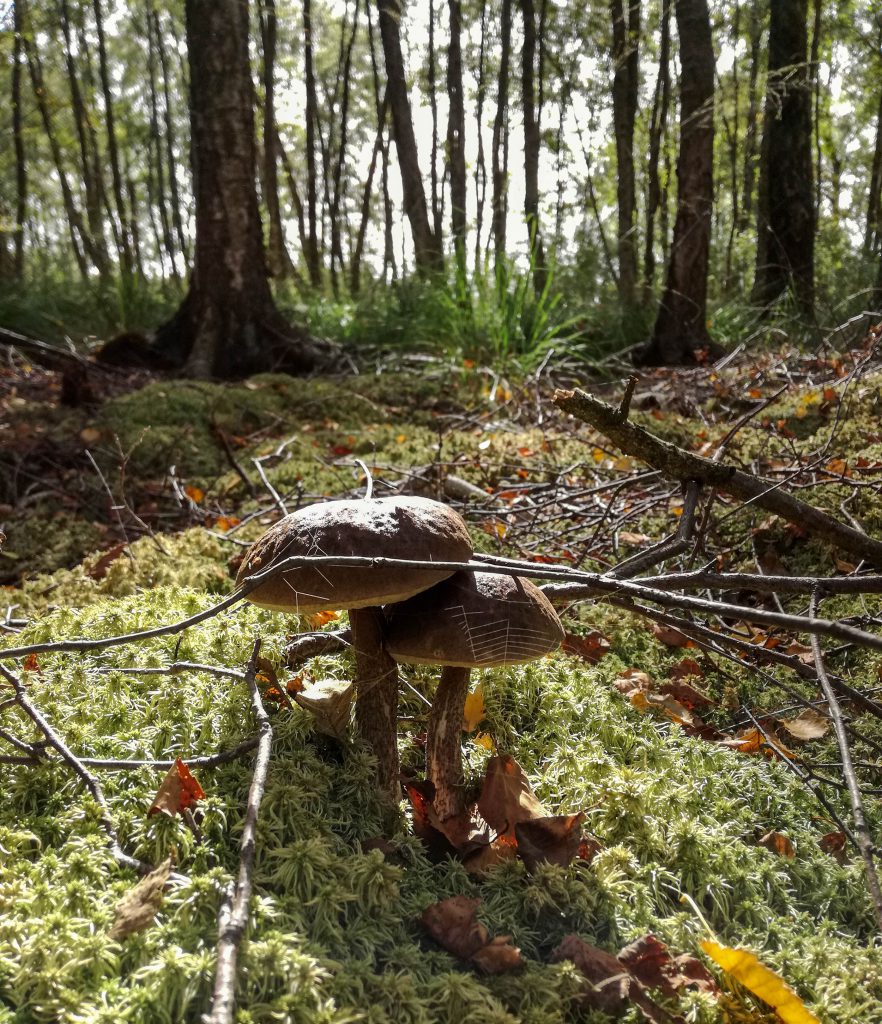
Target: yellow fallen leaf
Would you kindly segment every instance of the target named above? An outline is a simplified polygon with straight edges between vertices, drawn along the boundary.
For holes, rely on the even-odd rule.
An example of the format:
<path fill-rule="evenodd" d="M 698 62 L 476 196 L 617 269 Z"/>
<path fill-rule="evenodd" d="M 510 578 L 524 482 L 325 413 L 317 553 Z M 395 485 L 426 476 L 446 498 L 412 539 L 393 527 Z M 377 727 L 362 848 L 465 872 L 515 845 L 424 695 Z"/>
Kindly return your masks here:
<path fill-rule="evenodd" d="M 471 733 L 475 731 L 478 725 L 484 718 L 486 714 L 482 685 L 479 683 L 474 690 L 468 694 L 464 705 L 462 729 L 466 732 Z"/>
<path fill-rule="evenodd" d="M 490 734 L 479 732 L 473 737 L 473 741 L 476 745 L 484 748 L 491 752 L 495 751 L 495 744 Z"/>
<path fill-rule="evenodd" d="M 743 985 L 754 995 L 773 1008 L 784 1024 L 820 1024 L 819 1018 L 810 1012 L 798 995 L 780 976 L 760 962 L 754 954 L 746 950 L 724 946 L 714 941 L 706 940 L 701 942 L 701 947 L 708 956 L 732 977 Z"/>
<path fill-rule="evenodd" d="M 396 436 L 396 443 L 400 444 L 404 443 L 407 439 L 407 435 L 402 433 Z"/>
<path fill-rule="evenodd" d="M 306 616 L 308 624 L 314 629 L 317 629 L 326 624 L 339 618 L 341 612 L 337 611 L 324 610 L 326 611 L 320 611 L 314 614 Z"/>

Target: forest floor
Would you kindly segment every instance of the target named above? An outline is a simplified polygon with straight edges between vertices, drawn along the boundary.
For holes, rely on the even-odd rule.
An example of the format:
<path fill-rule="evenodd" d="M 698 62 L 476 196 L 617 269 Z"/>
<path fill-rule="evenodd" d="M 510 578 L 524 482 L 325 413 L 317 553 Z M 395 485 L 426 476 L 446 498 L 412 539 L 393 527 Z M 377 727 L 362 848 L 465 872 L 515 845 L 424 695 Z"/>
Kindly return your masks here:
<path fill-rule="evenodd" d="M 549 814 L 575 814 L 591 839 L 567 867 L 510 859 L 478 876 L 413 835 L 414 809 L 404 803 L 393 819 L 373 791 L 370 758 L 350 735 L 337 744 L 319 735 L 308 711 L 281 705 L 279 690 L 352 674 L 348 654 L 324 654 L 295 669 L 286 665 L 286 646 L 298 623 L 242 603 L 182 633 L 103 650 L 41 654 L 12 666 L 35 703 L 80 758 L 188 760 L 234 747 L 255 734 L 246 684 L 218 671 L 242 672 L 256 635 L 262 640 L 261 676 L 274 733 L 267 790 L 259 817 L 251 920 L 239 963 L 239 1021 L 549 1024 L 607 1019 L 575 964 L 551 955 L 569 934 L 614 953 L 651 932 L 677 954 L 701 957 L 702 938 L 748 949 L 782 976 L 821 1020 L 846 1023 L 882 1019 L 882 957 L 862 865 L 836 824 L 851 814 L 830 728 L 799 729 L 793 695 L 818 699 L 810 684 L 774 667 L 760 674 L 749 659 L 729 662 L 605 601 L 566 609 L 567 649 L 529 666 L 474 672 L 481 700 L 463 747 L 475 782 L 495 754 L 513 755 Z M 356 377 L 303 380 L 268 374 L 234 385 L 109 375 L 92 405 L 65 407 L 60 376 L 14 356 L 0 372 L 2 626 L 5 646 L 111 636 L 191 616 L 229 592 L 242 550 L 288 507 L 364 493 L 366 463 L 377 494 L 416 493 L 447 500 L 466 516 L 477 551 L 599 571 L 676 531 L 683 492 L 555 408 L 552 389 L 582 384 L 578 366 L 550 363 L 531 375 L 510 375 L 448 358 L 378 358 Z M 137 878 L 112 860 L 96 804 L 58 758 L 0 766 L 0 1022 L 197 1022 L 211 1001 L 220 896 L 236 870 L 253 758 L 193 770 L 205 792 L 195 816 L 147 815 L 165 770 L 147 766 L 98 773 L 125 852 L 156 865 L 171 854 L 175 870 L 153 923 L 124 939 L 111 936 L 117 904 Z M 819 352 L 742 356 L 721 368 L 644 374 L 631 401 L 631 420 L 690 450 L 711 455 L 739 418 L 756 411 L 727 444 L 725 458 L 779 481 L 815 504 L 882 536 L 882 364 L 874 352 L 879 335 L 863 326 Z M 782 574 L 850 575 L 863 568 L 762 509 L 719 504 L 698 541 L 676 564 Z M 626 1020 L 757 1021 L 780 1019 L 705 959 L 720 986 L 632 982 L 616 1009 Z M 490 936 L 509 935 L 524 964 L 497 975 L 482 974 L 429 939 L 419 920 L 426 906 L 457 894 L 474 897 Z M 432 699 L 435 672 L 405 669 L 399 741 L 404 770 L 415 779 L 424 769 L 425 698 Z M 882 720 L 849 707 L 872 829 L 882 828 L 877 764 Z M 828 647 L 830 666 L 865 694 L 879 689 L 882 657 L 842 644 Z M 805 637 L 739 624 L 746 642 L 811 662 Z M 825 614 L 873 625 L 881 601 L 867 596 L 825 601 Z M 0 701 L 0 728 L 30 744 L 35 735 L 14 700 Z M 822 777 L 832 818 L 792 768 Z M 593 387 L 618 402 L 623 381 Z M 783 599 L 785 610 L 804 611 L 804 598 Z M 339 629 L 340 617 L 302 628 Z M 178 661 L 205 667 L 172 671 Z"/>

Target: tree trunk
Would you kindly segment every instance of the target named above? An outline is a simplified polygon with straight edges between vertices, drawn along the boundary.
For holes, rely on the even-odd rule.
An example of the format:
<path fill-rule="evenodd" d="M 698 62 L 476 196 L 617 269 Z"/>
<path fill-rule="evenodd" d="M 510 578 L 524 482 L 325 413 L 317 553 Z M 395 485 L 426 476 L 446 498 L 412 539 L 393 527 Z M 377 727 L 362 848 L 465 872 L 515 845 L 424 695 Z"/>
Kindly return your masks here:
<path fill-rule="evenodd" d="M 807 0 L 777 0 L 771 6 L 768 58 L 769 63 L 761 167 L 761 194 L 766 204 L 767 216 L 758 220 L 757 261 L 752 297 L 755 302 L 767 306 L 790 286 L 803 315 L 814 317 L 814 243 L 815 225 L 811 142 L 812 138 L 811 93 L 807 59 Z"/>
<path fill-rule="evenodd" d="M 384 130 L 388 105 L 386 97 L 384 95 L 378 117 L 378 124 L 367 177 L 363 191 L 359 224 L 355 245 L 350 264 L 350 289 L 353 296 L 357 296 L 360 292 L 361 280 L 361 266 L 369 221 L 373 184 L 377 161 L 382 156 L 384 141 Z"/>
<path fill-rule="evenodd" d="M 677 212 L 665 287 L 651 340 L 638 359 L 645 365 L 673 365 L 695 363 L 715 348 L 708 334 L 706 320 L 707 283 L 713 203 L 714 78 L 715 65 L 707 0 L 674 0 L 680 47 L 680 144 L 677 165 Z"/>
<path fill-rule="evenodd" d="M 511 12 L 512 0 L 502 0 L 500 31 L 500 58 L 497 85 L 497 105 L 492 138 L 492 233 L 497 264 L 506 256 L 506 234 L 508 174 L 507 160 L 508 97 L 511 45 L 512 16 Z"/>
<path fill-rule="evenodd" d="M 661 14 L 658 76 L 655 86 L 649 132 L 649 149 L 647 167 L 646 233 L 644 245 L 643 298 L 644 305 L 651 301 L 655 271 L 655 217 L 661 204 L 662 196 L 659 168 L 662 139 L 665 131 L 670 98 L 670 28 L 671 0 L 663 0 Z"/>
<path fill-rule="evenodd" d="M 130 237 L 131 230 L 125 203 L 123 184 L 116 133 L 102 12 L 100 0 L 93 0 L 93 8 L 95 17 L 98 43 L 99 73 L 104 103 L 108 150 L 111 167 L 111 178 L 119 229 L 121 267 L 125 274 L 132 274 L 133 264 Z"/>
<path fill-rule="evenodd" d="M 537 38 L 535 13 L 533 0 L 520 0 L 523 22 L 522 73 L 521 81 L 524 128 L 524 214 L 530 235 L 531 245 L 531 264 L 536 294 L 544 291 L 547 275 L 546 262 L 539 215 L 539 193 L 538 170 L 541 145 L 541 131 L 536 109 L 535 63 Z"/>
<path fill-rule="evenodd" d="M 277 28 L 275 0 L 264 0 L 260 10 L 260 26 L 263 58 L 262 71 L 264 93 L 263 112 L 263 189 L 268 221 L 268 234 L 267 257 L 269 268 L 273 276 L 283 278 L 291 276 L 293 268 L 290 256 L 286 247 L 280 209 L 278 182 L 278 158 L 274 102 L 274 80 Z"/>
<path fill-rule="evenodd" d="M 466 271 L 466 208 L 467 198 L 465 148 L 465 115 L 463 89 L 463 74 L 461 40 L 462 12 L 460 0 L 449 0 L 450 30 L 447 69 L 447 83 L 449 107 L 447 134 L 447 157 L 450 169 L 451 228 L 459 273 L 464 279 Z"/>
<path fill-rule="evenodd" d="M 882 248 L 882 88 L 880 88 L 877 112 L 875 142 L 867 202 L 867 211 L 864 244 L 864 251 L 868 256 Z M 882 42 L 882 30 L 880 30 L 880 42 Z"/>
<path fill-rule="evenodd" d="M 158 355 L 190 376 L 236 378 L 271 369 L 305 372 L 315 369 L 329 353 L 307 336 L 294 333 L 276 308 L 269 287 L 255 182 L 256 154 L 252 84 L 248 48 L 249 10 L 244 0 L 186 0 L 185 10 L 190 76 L 190 106 L 196 229 L 194 264 L 187 296 L 173 318 L 159 330 L 154 347 Z"/>
<path fill-rule="evenodd" d="M 400 0 L 377 0 L 381 38 L 386 63 L 387 89 L 392 115 L 402 186 L 405 212 L 411 224 L 417 270 L 422 274 L 443 269 L 443 258 L 438 238 L 430 225 L 411 112 L 400 39 L 400 23 L 402 12 Z"/>
<path fill-rule="evenodd" d="M 443 245 L 443 200 L 442 195 L 444 174 L 439 181 L 438 169 L 439 135 L 436 77 L 437 60 L 434 37 L 436 20 L 434 0 L 429 0 L 428 25 L 428 44 L 427 83 L 432 129 L 432 140 L 430 162 L 430 195 L 433 229 L 439 245 Z"/>
<path fill-rule="evenodd" d="M 756 174 L 757 146 L 757 121 L 759 114 L 758 89 L 757 87 L 761 55 L 762 21 L 757 3 L 752 3 L 750 11 L 750 63 L 748 93 L 748 106 L 743 155 L 743 184 L 738 227 L 739 232 L 745 231 L 749 224 L 754 205 L 754 186 Z"/>
<path fill-rule="evenodd" d="M 28 190 L 26 157 L 24 144 L 21 93 L 21 84 L 23 55 L 23 35 L 22 16 L 20 0 L 13 3 L 13 44 L 11 89 L 12 119 L 12 129 L 15 157 L 16 179 L 16 206 L 14 236 L 13 275 L 16 280 L 21 280 L 24 275 L 24 231 L 27 214 L 27 194 Z"/>
<path fill-rule="evenodd" d="M 189 245 L 184 232 L 182 206 L 178 181 L 174 123 L 172 113 L 173 109 L 170 86 L 170 70 L 168 64 L 167 53 L 158 11 L 153 11 L 155 41 L 160 63 L 164 104 L 163 109 L 165 132 L 166 153 L 168 164 L 169 188 L 171 199 L 171 217 L 182 261 L 186 265 L 189 260 Z"/>
<path fill-rule="evenodd" d="M 321 286 L 321 266 L 318 245 L 317 220 L 317 178 L 315 158 L 316 130 L 318 115 L 318 107 L 315 79 L 311 9 L 311 0 L 303 0 L 304 56 L 305 67 L 304 74 L 306 93 L 305 130 L 307 178 L 306 205 L 308 240 L 308 247 L 305 255 L 310 283 L 314 289 Z"/>
<path fill-rule="evenodd" d="M 483 120 L 484 107 L 486 96 L 486 63 L 485 58 L 487 22 L 487 0 L 481 0 L 480 31 L 480 40 L 478 60 L 476 102 L 476 116 L 475 120 L 478 143 L 477 156 L 474 174 L 476 201 L 475 240 L 474 260 L 476 273 L 481 265 L 481 239 L 486 199 L 487 173 L 484 145 Z"/>
<path fill-rule="evenodd" d="M 626 308 L 633 307 L 636 297 L 635 292 L 637 276 L 637 240 L 635 236 L 635 177 L 633 147 L 639 83 L 640 0 L 627 0 L 627 17 L 623 0 L 611 0 L 610 7 L 612 21 L 614 76 L 612 85 L 613 115 L 617 168 L 618 229 L 617 237 L 618 272 L 618 286 L 620 302 Z"/>

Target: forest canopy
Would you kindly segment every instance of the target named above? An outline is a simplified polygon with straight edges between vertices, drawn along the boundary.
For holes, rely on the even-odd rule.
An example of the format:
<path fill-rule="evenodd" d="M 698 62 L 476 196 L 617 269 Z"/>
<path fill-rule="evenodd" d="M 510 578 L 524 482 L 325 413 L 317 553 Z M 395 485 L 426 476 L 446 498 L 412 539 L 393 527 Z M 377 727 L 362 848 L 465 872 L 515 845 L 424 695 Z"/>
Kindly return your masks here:
<path fill-rule="evenodd" d="M 213 243 L 225 251 L 252 235 L 246 263 L 264 263 L 278 301 L 294 321 L 339 341 L 388 341 L 411 316 L 402 293 L 428 277 L 466 349 L 531 352 L 558 335 L 590 357 L 653 337 L 649 361 L 683 362 L 743 338 L 772 304 L 803 335 L 877 303 L 882 289 L 882 22 L 873 3 L 705 1 L 562 4 L 532 0 L 399 4 L 392 0 L 251 4 L 18 1 L 2 11 L 6 144 L 0 154 L 0 314 L 6 323 L 46 335 L 59 327 L 51 296 L 74 293 L 103 310 L 98 335 L 125 328 L 155 329 L 167 321 L 200 264 L 199 166 L 206 189 L 221 195 L 210 155 L 204 100 L 239 80 L 235 117 L 217 135 L 225 159 L 238 150 L 238 178 L 251 178 L 258 207 L 243 215 L 250 184 L 235 194 L 239 230 Z M 430 319 L 412 324 L 408 343 L 417 348 L 440 340 Z M 247 75 L 233 74 L 233 51 L 247 58 Z M 514 301 L 517 323 L 504 313 Z"/>

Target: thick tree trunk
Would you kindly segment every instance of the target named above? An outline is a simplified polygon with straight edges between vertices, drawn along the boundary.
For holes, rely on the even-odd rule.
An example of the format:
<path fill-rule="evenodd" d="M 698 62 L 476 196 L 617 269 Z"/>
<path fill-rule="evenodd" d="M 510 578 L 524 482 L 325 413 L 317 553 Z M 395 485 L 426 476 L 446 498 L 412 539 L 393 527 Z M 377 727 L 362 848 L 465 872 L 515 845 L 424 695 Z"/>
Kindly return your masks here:
<path fill-rule="evenodd" d="M 459 272 L 464 277 L 466 270 L 466 201 L 465 120 L 461 39 L 462 12 L 460 0 L 449 0 L 450 30 L 447 69 L 447 83 L 449 107 L 447 134 L 447 156 L 450 167 L 451 227 Z"/>
<path fill-rule="evenodd" d="M 654 92 L 649 134 L 649 151 L 647 165 L 646 230 L 644 244 L 643 275 L 643 302 L 651 302 L 655 270 L 655 218 L 662 201 L 662 194 L 659 167 L 662 140 L 665 132 L 670 99 L 670 17 L 672 0 L 663 0 L 661 14 L 658 74 Z"/>
<path fill-rule="evenodd" d="M 392 115 L 402 186 L 405 212 L 411 224 L 417 270 L 423 274 L 443 269 L 443 258 L 439 241 L 430 224 L 409 100 L 400 38 L 401 0 L 377 0 L 380 31 L 387 73 L 387 89 Z"/>
<path fill-rule="evenodd" d="M 522 73 L 521 81 L 524 128 L 524 215 L 527 222 L 531 240 L 531 260 L 535 292 L 540 293 L 544 290 L 547 277 L 547 269 L 539 213 L 539 187 L 538 172 L 541 143 L 541 129 L 536 107 L 535 71 L 537 38 L 535 13 L 533 0 L 520 0 L 523 24 Z"/>
<path fill-rule="evenodd" d="M 506 256 L 506 233 L 508 172 L 507 163 L 508 97 L 511 47 L 512 0 L 502 0 L 500 28 L 500 53 L 497 86 L 497 105 L 493 128 L 492 143 L 492 222 L 491 229 L 497 263 Z"/>
<path fill-rule="evenodd" d="M 15 156 L 16 178 L 16 206 L 14 236 L 13 274 L 16 280 L 22 279 L 24 272 L 24 229 L 27 216 L 27 196 L 28 190 L 26 157 L 24 143 L 21 91 L 22 66 L 24 57 L 23 48 L 23 31 L 20 2 L 17 0 L 13 5 L 13 44 L 11 89 L 12 117 L 12 130 Z"/>
<path fill-rule="evenodd" d="M 813 318 L 814 302 L 814 246 L 815 224 L 811 143 L 812 138 L 811 89 L 807 59 L 807 0 L 777 0 L 771 6 L 768 58 L 769 64 L 761 166 L 761 196 L 766 205 L 766 216 L 758 217 L 757 261 L 752 300 L 767 305 L 790 287 L 803 314 Z"/>
<path fill-rule="evenodd" d="M 640 0 L 628 0 L 626 13 L 624 0 L 610 0 L 610 11 L 612 20 L 614 76 L 612 85 L 613 117 L 617 165 L 617 194 L 618 226 L 617 239 L 619 300 L 625 308 L 634 306 L 637 275 L 637 240 L 635 234 L 635 177 L 633 147 L 639 83 Z"/>
<path fill-rule="evenodd" d="M 234 378 L 273 368 L 297 372 L 311 371 L 329 354 L 310 338 L 295 334 L 277 310 L 269 288 L 255 182 L 256 153 L 252 85 L 248 52 L 249 9 L 244 0 L 186 0 L 185 8 L 190 74 L 190 108 L 196 219 L 195 259 L 188 294 L 174 317 L 157 332 L 156 353 L 191 376 Z"/>
<path fill-rule="evenodd" d="M 645 365 L 672 365 L 694 363 L 714 348 L 707 331 L 706 316 L 709 251 L 713 206 L 714 76 L 715 65 L 707 0 L 674 0 L 680 44 L 680 145 L 677 166 L 678 193 L 677 212 L 665 287 L 651 340 L 638 359 Z"/>

